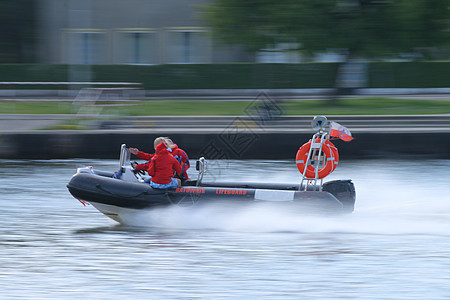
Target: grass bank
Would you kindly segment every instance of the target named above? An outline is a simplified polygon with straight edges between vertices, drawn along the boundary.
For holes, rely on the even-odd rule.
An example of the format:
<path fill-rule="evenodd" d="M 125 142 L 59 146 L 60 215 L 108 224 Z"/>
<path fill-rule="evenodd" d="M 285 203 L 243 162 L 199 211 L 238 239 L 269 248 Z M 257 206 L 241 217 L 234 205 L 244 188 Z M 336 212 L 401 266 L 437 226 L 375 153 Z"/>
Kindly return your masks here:
<path fill-rule="evenodd" d="M 80 112 L 89 113 L 97 113 L 103 115 L 159 116 L 220 115 L 224 116 L 231 115 L 245 115 L 248 108 L 256 105 L 255 101 L 218 101 L 196 100 L 147 100 L 134 103 L 127 106 L 106 106 L 73 104 L 72 102 L 43 102 L 39 101 L 21 102 L 0 101 L 0 114 L 75 114 Z M 445 114 L 450 113 L 450 101 L 418 100 L 402 99 L 379 98 L 343 99 L 339 100 L 339 105 L 331 105 L 325 100 L 309 100 L 287 101 L 280 102 L 279 105 L 285 115 L 313 115 L 317 114 L 330 115 L 397 115 L 420 114 Z"/>

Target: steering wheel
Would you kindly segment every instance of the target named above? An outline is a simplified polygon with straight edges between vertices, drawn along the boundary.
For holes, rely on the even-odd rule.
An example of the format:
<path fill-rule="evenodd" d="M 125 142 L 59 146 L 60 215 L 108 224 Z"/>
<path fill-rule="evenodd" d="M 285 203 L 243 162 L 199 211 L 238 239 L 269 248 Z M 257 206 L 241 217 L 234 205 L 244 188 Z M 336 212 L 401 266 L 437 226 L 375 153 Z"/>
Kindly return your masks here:
<path fill-rule="evenodd" d="M 135 166 L 135 165 L 139 164 L 135 161 L 132 163 L 131 164 L 131 165 L 133 169 L 133 173 L 136 174 L 145 175 L 145 171 L 136 169 Z"/>

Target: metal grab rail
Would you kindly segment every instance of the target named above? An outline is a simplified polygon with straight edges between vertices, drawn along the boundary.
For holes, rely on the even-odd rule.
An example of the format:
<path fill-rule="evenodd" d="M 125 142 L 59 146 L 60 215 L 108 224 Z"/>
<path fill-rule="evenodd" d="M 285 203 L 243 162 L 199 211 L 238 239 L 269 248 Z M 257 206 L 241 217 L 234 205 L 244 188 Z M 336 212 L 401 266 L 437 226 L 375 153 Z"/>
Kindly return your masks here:
<path fill-rule="evenodd" d="M 203 157 L 201 157 L 197 160 L 196 165 L 196 169 L 199 173 L 198 174 L 196 186 L 199 186 L 201 183 L 203 179 L 204 173 L 206 172 L 207 168 L 207 162 L 205 158 Z"/>
<path fill-rule="evenodd" d="M 311 124 L 312 128 L 317 131 L 310 140 L 311 144 L 305 164 L 305 167 L 302 174 L 302 178 L 300 186 L 300 190 L 308 190 L 318 191 L 322 191 L 323 178 L 319 180 L 319 171 L 321 166 L 325 166 L 326 162 L 326 157 L 323 152 L 323 144 L 330 138 L 329 133 L 325 129 L 328 124 L 328 119 L 324 116 L 315 116 Z M 310 165 L 314 167 L 315 178 L 307 178 L 306 175 L 307 170 Z"/>
<path fill-rule="evenodd" d="M 314 191 L 322 191 L 323 178 L 319 180 L 319 173 L 320 167 L 325 165 L 326 161 L 326 157 L 322 150 L 323 145 L 328 139 L 329 141 L 329 136 L 327 132 L 321 130 L 318 133 L 314 134 L 311 140 L 311 144 L 305 164 L 305 168 L 302 174 L 302 179 L 300 187 L 306 191 L 311 185 Z M 314 167 L 315 178 L 307 178 L 306 175 L 307 169 L 310 165 Z M 319 140 L 319 142 L 315 141 Z"/>

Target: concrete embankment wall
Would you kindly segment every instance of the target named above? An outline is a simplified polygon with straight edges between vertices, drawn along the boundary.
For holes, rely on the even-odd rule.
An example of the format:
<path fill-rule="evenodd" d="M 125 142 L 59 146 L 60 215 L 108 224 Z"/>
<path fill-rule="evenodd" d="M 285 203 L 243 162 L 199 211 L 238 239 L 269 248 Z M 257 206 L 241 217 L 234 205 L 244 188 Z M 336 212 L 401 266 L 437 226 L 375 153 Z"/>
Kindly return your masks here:
<path fill-rule="evenodd" d="M 311 139 L 311 132 L 283 132 L 279 133 L 261 132 L 245 132 L 213 133 L 209 132 L 187 133 L 150 132 L 140 133 L 129 131 L 33 131 L 5 132 L 0 135 L 0 158 L 7 159 L 46 159 L 69 158 L 118 158 L 121 143 L 152 153 L 153 149 L 153 139 L 158 136 L 170 136 L 178 145 L 188 152 L 191 159 L 203 156 L 209 159 L 294 159 L 299 146 Z M 412 131 L 398 132 L 353 132 L 354 139 L 351 143 L 338 140 L 332 142 L 338 147 L 341 159 L 376 158 L 398 158 L 403 156 L 408 157 L 413 155 L 440 158 L 450 158 L 450 130 L 429 132 Z"/>

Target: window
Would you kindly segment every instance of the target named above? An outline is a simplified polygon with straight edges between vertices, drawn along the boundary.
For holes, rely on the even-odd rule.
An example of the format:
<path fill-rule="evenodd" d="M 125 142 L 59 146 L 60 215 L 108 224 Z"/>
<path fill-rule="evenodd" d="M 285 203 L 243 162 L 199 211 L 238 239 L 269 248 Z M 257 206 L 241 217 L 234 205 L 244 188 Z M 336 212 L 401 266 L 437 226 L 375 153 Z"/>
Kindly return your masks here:
<path fill-rule="evenodd" d="M 188 64 L 192 63 L 207 63 L 211 62 L 211 42 L 209 34 L 206 31 L 197 29 L 170 29 L 165 32 L 165 40 L 164 63 L 171 63 Z"/>
<path fill-rule="evenodd" d="M 103 64 L 108 63 L 107 37 L 105 32 L 101 31 L 68 30 L 70 31 L 65 31 L 63 48 L 64 48 L 63 62 L 71 64 Z"/>
<path fill-rule="evenodd" d="M 149 30 L 123 30 L 115 33 L 114 38 L 114 62 L 124 64 L 159 64 L 158 32 Z"/>

